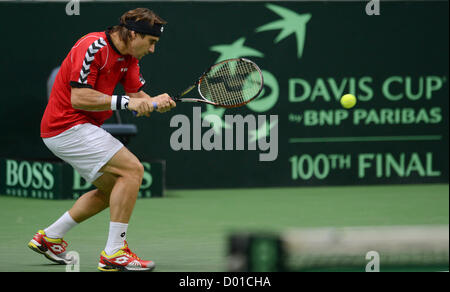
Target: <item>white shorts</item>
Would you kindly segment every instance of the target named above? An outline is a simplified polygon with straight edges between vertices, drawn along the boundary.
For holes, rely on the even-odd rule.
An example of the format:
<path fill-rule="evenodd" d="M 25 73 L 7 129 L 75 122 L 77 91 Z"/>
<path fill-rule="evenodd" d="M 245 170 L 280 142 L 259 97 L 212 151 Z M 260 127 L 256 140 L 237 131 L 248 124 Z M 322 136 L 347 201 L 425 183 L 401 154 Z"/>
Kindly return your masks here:
<path fill-rule="evenodd" d="M 69 164 L 88 182 L 91 183 L 104 174 L 99 171 L 124 145 L 105 130 L 89 123 L 85 123 L 73 127 L 56 136 L 48 138 L 42 138 L 45 144 L 55 155 Z"/>

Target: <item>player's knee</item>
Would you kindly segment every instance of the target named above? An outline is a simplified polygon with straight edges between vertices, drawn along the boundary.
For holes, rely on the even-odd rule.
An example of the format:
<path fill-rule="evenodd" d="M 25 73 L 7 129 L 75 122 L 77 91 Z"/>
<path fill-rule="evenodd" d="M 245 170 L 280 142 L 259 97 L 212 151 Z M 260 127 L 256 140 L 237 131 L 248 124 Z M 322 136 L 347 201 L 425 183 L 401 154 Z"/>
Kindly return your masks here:
<path fill-rule="evenodd" d="M 142 179 L 144 174 L 144 168 L 143 164 L 139 162 L 136 167 L 136 170 L 140 178 Z"/>
<path fill-rule="evenodd" d="M 138 161 L 131 163 L 129 167 L 129 175 L 138 180 L 141 181 L 143 177 L 144 173 L 144 166 Z"/>

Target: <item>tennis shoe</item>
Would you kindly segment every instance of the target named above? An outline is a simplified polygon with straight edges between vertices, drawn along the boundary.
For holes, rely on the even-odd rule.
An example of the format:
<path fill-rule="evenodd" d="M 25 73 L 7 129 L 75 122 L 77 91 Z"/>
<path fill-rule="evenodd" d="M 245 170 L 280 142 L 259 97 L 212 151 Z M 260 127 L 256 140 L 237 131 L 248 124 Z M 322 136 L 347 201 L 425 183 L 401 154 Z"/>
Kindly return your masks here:
<path fill-rule="evenodd" d="M 101 271 L 107 271 L 109 272 L 113 271 L 117 272 L 124 271 L 150 271 L 154 269 L 155 265 L 153 261 L 146 261 L 142 260 L 134 253 L 129 249 L 126 240 L 125 245 L 114 254 L 110 256 L 107 255 L 104 250 L 101 253 L 100 260 L 97 268 Z"/>
<path fill-rule="evenodd" d="M 54 239 L 52 238 L 48 238 L 43 230 L 39 230 L 34 236 L 28 244 L 29 248 L 38 253 L 43 254 L 47 258 L 52 261 L 60 264 L 67 265 L 72 263 L 72 258 L 68 258 L 66 253 L 66 249 L 68 245 L 66 241 L 63 240 L 63 238 Z"/>

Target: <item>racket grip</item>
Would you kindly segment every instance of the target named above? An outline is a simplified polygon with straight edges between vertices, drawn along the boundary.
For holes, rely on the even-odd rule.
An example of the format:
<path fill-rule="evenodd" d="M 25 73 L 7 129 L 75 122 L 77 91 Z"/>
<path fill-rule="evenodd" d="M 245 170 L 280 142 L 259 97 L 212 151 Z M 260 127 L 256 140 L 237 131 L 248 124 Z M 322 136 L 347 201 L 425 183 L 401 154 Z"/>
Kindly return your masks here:
<path fill-rule="evenodd" d="M 158 107 L 156 102 L 152 102 L 152 104 L 155 111 Z M 136 116 L 137 116 L 137 112 L 136 111 L 132 111 L 133 115 Z"/>

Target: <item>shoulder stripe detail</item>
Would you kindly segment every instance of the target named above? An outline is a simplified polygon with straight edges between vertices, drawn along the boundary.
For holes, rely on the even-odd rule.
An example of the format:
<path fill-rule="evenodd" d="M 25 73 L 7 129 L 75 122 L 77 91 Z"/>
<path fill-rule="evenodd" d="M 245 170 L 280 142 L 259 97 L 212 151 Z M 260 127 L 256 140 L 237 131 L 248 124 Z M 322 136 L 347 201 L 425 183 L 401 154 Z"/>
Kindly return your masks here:
<path fill-rule="evenodd" d="M 91 44 L 87 50 L 83 62 L 80 72 L 80 76 L 79 77 L 78 82 L 82 84 L 87 84 L 87 79 L 90 72 L 90 68 L 91 64 L 94 59 L 96 53 L 102 48 L 107 45 L 105 40 L 103 38 L 99 38 Z"/>

